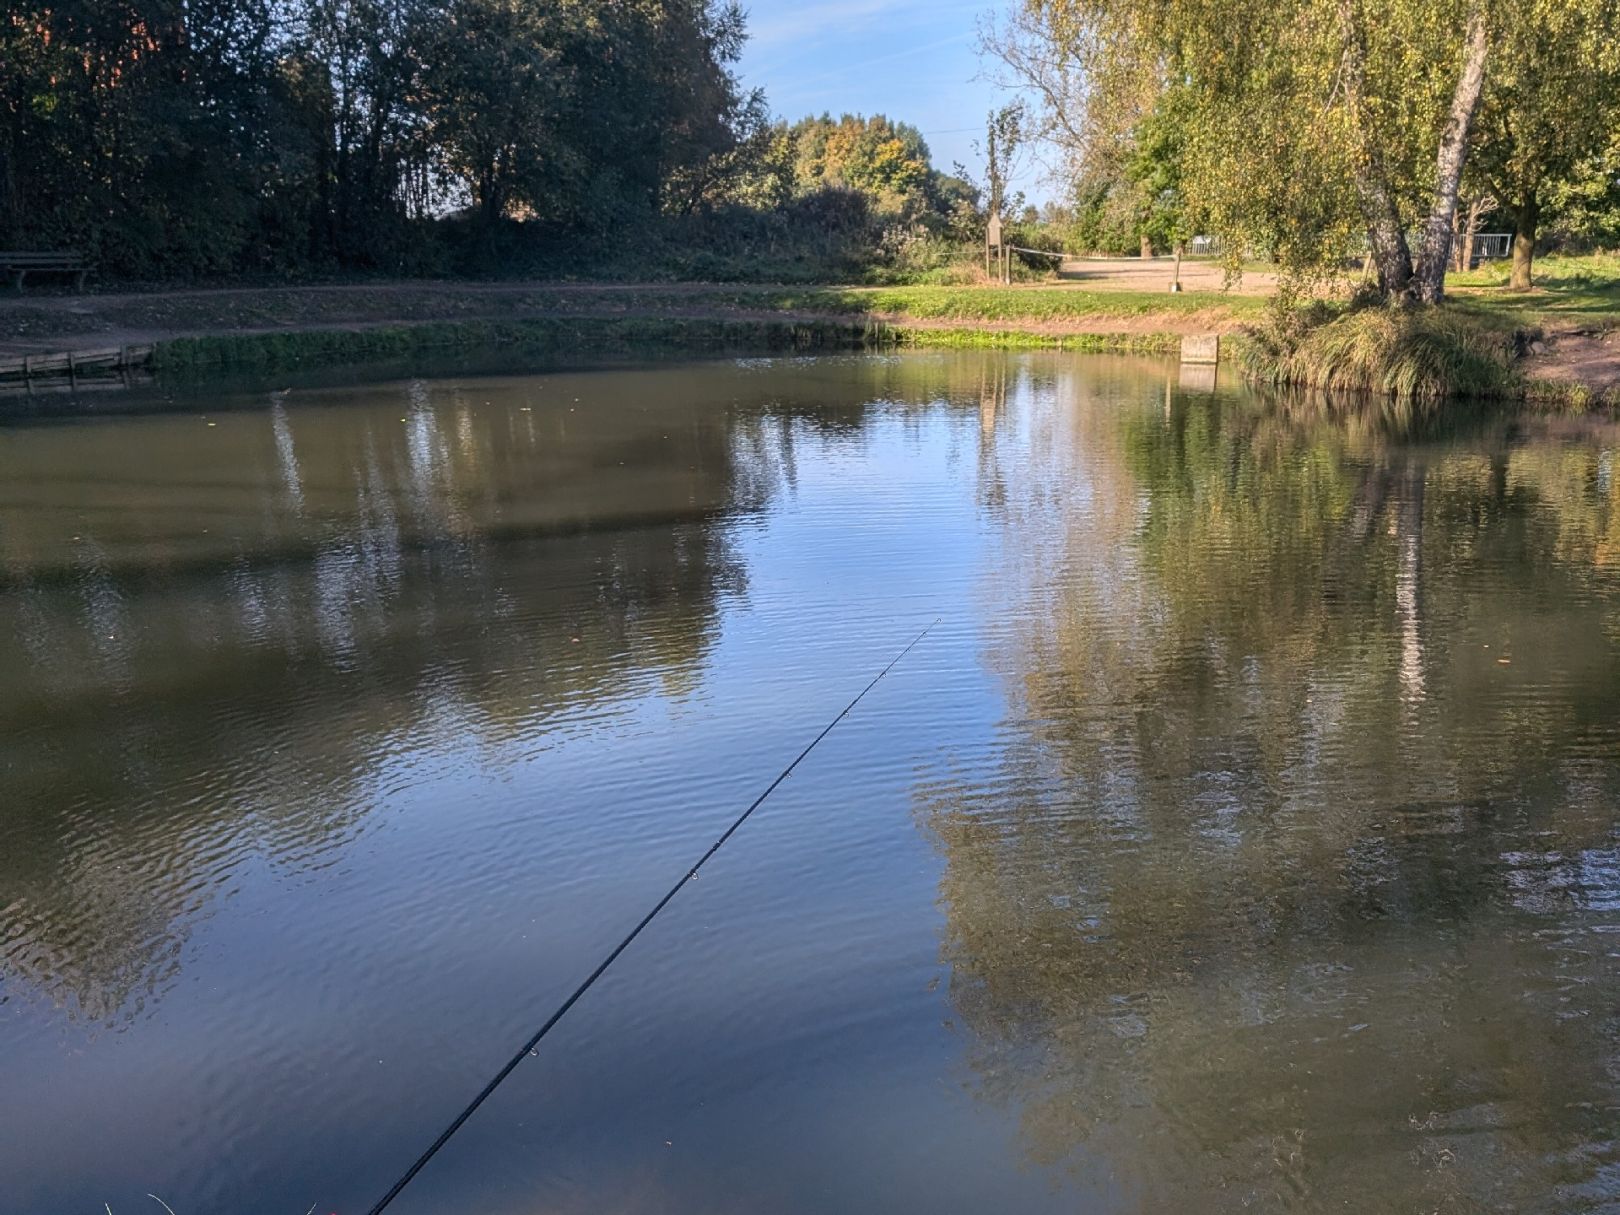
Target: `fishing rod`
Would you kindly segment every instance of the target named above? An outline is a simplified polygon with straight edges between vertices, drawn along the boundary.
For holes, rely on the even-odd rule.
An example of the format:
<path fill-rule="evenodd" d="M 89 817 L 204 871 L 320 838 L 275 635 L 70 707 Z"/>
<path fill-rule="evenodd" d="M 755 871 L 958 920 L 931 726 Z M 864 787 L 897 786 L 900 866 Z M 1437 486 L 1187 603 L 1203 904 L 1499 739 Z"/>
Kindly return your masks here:
<path fill-rule="evenodd" d="M 937 618 L 923 629 L 870 681 L 770 783 L 660 899 L 497 1072 L 396 1181 L 367 1215 L 380 1215 L 534 1049 L 682 889 L 815 748 L 906 655 L 941 621 Z"/>

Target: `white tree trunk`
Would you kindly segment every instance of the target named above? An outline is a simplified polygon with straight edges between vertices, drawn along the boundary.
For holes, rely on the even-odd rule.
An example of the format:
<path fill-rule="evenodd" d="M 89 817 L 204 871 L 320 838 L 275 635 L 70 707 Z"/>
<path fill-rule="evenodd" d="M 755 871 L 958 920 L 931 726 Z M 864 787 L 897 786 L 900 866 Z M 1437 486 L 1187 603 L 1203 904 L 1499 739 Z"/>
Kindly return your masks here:
<path fill-rule="evenodd" d="M 1445 276 L 1461 178 L 1467 154 L 1469 136 L 1483 88 L 1488 49 L 1488 26 L 1484 5 L 1476 2 L 1471 8 L 1468 21 L 1462 70 L 1454 91 L 1451 108 L 1438 150 L 1434 198 L 1423 229 L 1410 292 L 1422 303 L 1438 303 L 1443 299 Z"/>

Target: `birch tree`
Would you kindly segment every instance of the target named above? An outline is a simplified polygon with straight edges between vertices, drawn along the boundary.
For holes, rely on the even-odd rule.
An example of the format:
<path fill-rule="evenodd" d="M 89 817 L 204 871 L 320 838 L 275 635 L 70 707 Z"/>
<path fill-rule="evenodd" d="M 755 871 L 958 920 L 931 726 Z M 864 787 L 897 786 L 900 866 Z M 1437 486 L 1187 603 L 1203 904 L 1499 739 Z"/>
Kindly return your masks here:
<path fill-rule="evenodd" d="M 1362 240 L 1368 245 L 1379 288 L 1390 297 L 1425 303 L 1441 300 L 1459 187 L 1489 69 L 1499 0 L 1254 0 L 1237 21 L 1229 10 L 1194 0 L 1028 0 L 1018 27 L 1044 41 L 1047 53 L 1025 61 L 1062 67 L 1061 80 L 1084 77 L 1086 119 L 1062 123 L 1068 130 L 1118 130 L 1118 114 L 1141 114 L 1144 85 L 1184 90 L 1189 102 L 1183 183 L 1189 204 L 1210 217 L 1236 263 L 1247 249 L 1270 251 L 1295 282 L 1337 274 Z"/>

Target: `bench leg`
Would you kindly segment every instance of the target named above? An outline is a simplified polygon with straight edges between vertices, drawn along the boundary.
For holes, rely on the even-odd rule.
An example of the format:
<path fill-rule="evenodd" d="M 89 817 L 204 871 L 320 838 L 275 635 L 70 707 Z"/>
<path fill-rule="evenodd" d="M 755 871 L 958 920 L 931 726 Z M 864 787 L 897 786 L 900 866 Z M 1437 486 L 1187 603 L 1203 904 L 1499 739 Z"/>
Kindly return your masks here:
<path fill-rule="evenodd" d="M 10 275 L 13 289 L 20 295 L 23 291 L 23 287 L 26 271 L 18 270 L 13 270 Z"/>
<path fill-rule="evenodd" d="M 76 284 L 75 289 L 77 293 L 83 293 L 88 272 L 84 270 L 79 270 L 76 275 Z"/>

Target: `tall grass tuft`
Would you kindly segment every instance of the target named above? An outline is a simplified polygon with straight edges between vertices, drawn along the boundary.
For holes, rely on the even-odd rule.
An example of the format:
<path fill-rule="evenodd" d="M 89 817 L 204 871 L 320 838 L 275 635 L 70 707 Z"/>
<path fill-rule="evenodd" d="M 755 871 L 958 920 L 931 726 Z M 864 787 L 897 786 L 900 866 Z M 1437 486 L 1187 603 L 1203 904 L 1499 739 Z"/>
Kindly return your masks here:
<path fill-rule="evenodd" d="M 1522 383 L 1514 367 L 1515 341 L 1513 335 L 1488 327 L 1475 318 L 1442 308 L 1408 308 L 1368 306 L 1333 315 L 1323 307 L 1273 317 L 1248 331 L 1238 357 L 1247 376 L 1264 384 L 1380 394 L 1403 404 L 1429 403 L 1449 397 L 1497 398 L 1523 395 Z"/>

